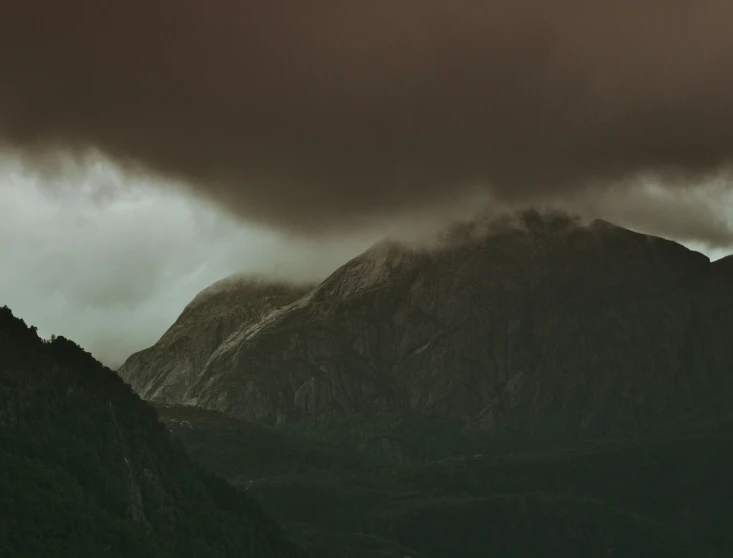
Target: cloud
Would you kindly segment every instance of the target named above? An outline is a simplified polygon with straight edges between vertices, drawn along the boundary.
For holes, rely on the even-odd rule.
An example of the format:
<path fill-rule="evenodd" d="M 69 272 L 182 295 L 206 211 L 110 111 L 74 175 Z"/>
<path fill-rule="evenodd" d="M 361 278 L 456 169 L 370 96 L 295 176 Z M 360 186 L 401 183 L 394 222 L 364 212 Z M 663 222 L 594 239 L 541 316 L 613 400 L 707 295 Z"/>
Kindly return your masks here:
<path fill-rule="evenodd" d="M 323 239 L 287 235 L 252 225 L 244 225 L 220 209 L 153 180 L 129 176 L 105 158 L 88 156 L 83 161 L 63 160 L 57 163 L 73 170 L 74 182 L 65 181 L 64 174 L 40 173 L 13 157 L 0 157 L 0 305 L 7 304 L 43 335 L 60 334 L 75 340 L 105 363 L 116 368 L 132 353 L 155 343 L 198 292 L 226 276 L 237 273 L 262 275 L 281 280 L 310 282 L 319 280 L 385 235 L 416 243 L 433 242 L 443 223 L 471 214 L 491 220 L 512 208 L 479 193 L 464 204 L 452 204 L 440 211 L 431 209 L 351 235 L 345 234 Z M 726 183 L 716 182 L 678 197 L 650 181 L 643 187 L 592 198 L 567 199 L 557 207 L 590 216 L 602 216 L 643 232 L 661 231 L 674 238 L 683 229 L 699 241 L 691 245 L 719 258 L 724 250 L 711 251 L 709 239 L 718 237 L 720 246 L 727 237 L 729 224 L 716 204 Z"/>
<path fill-rule="evenodd" d="M 73 0 L 66 2 L 16 2 L 4 11 L 0 34 L 0 138 L 44 167 L 49 152 L 84 154 L 90 147 L 111 157 L 128 172 L 149 173 L 172 180 L 247 220 L 313 236 L 387 221 L 395 216 L 447 205 L 480 187 L 502 204 L 607 196 L 642 173 L 656 175 L 672 195 L 689 190 L 727 163 L 733 151 L 733 35 L 729 31 L 733 5 L 722 0 L 555 0 L 507 0 L 452 2 L 444 0 L 381 0 L 365 3 L 319 0 L 297 3 L 276 0 L 185 2 L 170 0 L 130 0 L 111 3 Z M 689 234 L 706 236 L 696 220 Z"/>
<path fill-rule="evenodd" d="M 74 339 L 106 364 L 116 367 L 133 352 L 153 344 L 199 291 L 232 273 L 252 273 L 296 282 L 321 279 L 353 255 L 365 248 L 374 239 L 347 237 L 331 241 L 315 241 L 289 238 L 257 227 L 243 226 L 214 208 L 152 182 L 129 182 L 116 167 L 100 159 L 89 163 L 86 175 L 77 175 L 81 182 L 71 185 L 59 180 L 51 184 L 14 160 L 6 158 L 0 161 L 0 305 L 7 305 L 46 336 L 56 333 Z"/>
<path fill-rule="evenodd" d="M 72 0 L 56 2 L 29 0 L 4 7 L 0 21 L 0 217 L 0 300 L 47 335 L 57 333 L 76 339 L 111 366 L 157 339 L 198 291 L 230 273 L 252 272 L 305 280 L 318 279 L 384 235 L 421 240 L 455 216 L 535 206 L 562 209 L 721 251 L 732 243 L 730 169 L 733 142 L 732 3 L 721 0 L 554 0 L 377 0 L 368 4 L 338 0 L 282 1 Z"/>
<path fill-rule="evenodd" d="M 694 188 L 671 190 L 651 177 L 633 184 L 599 192 L 595 196 L 587 195 L 565 200 L 563 207 L 579 214 L 603 217 L 607 220 L 634 230 L 684 242 L 710 253 L 717 253 L 726 248 L 730 249 L 733 239 L 733 192 L 729 178 L 721 176 L 716 178 L 696 183 Z"/>

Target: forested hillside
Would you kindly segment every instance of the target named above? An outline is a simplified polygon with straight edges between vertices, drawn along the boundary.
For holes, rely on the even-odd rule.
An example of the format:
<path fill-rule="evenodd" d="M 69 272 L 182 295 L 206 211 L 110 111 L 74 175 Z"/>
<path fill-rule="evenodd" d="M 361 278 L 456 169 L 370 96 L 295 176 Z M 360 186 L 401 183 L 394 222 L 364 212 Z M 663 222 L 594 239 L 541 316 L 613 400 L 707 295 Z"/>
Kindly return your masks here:
<path fill-rule="evenodd" d="M 0 309 L 0 556 L 9 558 L 50 557 L 223 557 L 232 556 L 292 558 L 303 556 L 254 500 L 189 460 L 181 446 L 170 437 L 152 408 L 144 402 L 112 371 L 105 368 L 75 344 L 61 336 L 49 342 L 40 339 L 34 330 L 4 307 Z"/>

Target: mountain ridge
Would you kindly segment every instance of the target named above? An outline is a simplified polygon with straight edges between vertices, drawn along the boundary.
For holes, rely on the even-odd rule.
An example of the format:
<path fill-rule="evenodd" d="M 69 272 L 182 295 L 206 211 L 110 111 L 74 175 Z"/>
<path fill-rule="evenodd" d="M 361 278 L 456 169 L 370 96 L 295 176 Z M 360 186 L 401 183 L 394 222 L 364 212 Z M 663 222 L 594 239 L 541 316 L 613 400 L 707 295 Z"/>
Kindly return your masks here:
<path fill-rule="evenodd" d="M 307 291 L 308 287 L 300 287 L 263 279 L 257 276 L 250 277 L 232 276 L 216 282 L 199 293 L 185 308 L 179 317 L 155 345 L 130 357 L 119 370 L 125 367 L 124 379 L 134 385 L 143 398 L 166 402 L 175 402 L 178 393 L 183 392 L 195 381 L 195 372 L 204 366 L 217 346 L 244 324 L 254 322 L 269 311 L 284 305 L 298 298 Z M 141 376 L 140 362 L 146 363 L 150 361 L 162 362 L 161 374 L 147 380 Z M 173 352 L 178 358 L 174 367 L 166 367 L 165 362 Z"/>
<path fill-rule="evenodd" d="M 346 263 L 308 293 L 269 311 L 220 341 L 185 392 L 171 401 L 152 395 L 154 401 L 193 405 L 272 425 L 327 421 L 345 413 L 411 411 L 458 421 L 496 436 L 579 438 L 627 433 L 655 419 L 656 414 L 679 414 L 711 386 L 730 387 L 724 363 L 699 356 L 706 341 L 698 335 L 718 319 L 714 305 L 703 301 L 714 283 L 721 297 L 728 297 L 723 284 L 733 276 L 726 263 L 711 263 L 707 257 L 668 240 L 636 233 L 600 220 L 584 225 L 570 218 L 529 212 L 500 225 L 468 223 L 454 227 L 433 250 L 384 241 Z M 135 369 L 154 379 L 158 374 L 154 365 L 138 362 Z M 119 373 L 139 389 L 127 362 Z"/>

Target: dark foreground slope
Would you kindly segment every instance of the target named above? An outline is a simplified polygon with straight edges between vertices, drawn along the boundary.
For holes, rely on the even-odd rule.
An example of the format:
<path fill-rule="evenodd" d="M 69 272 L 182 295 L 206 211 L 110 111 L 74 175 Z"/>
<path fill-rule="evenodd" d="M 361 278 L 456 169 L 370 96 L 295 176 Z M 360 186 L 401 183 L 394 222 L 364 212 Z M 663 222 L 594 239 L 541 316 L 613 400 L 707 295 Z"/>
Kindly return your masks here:
<path fill-rule="evenodd" d="M 627 438 L 512 451 L 498 449 L 489 453 L 464 455 L 427 463 L 398 463 L 369 459 L 351 460 L 343 448 L 308 444 L 282 430 L 259 426 L 210 411 L 168 406 L 158 408 L 161 417 L 196 460 L 241 485 L 287 528 L 296 540 L 322 558 L 358 557 L 467 558 L 540 556 L 570 558 L 623 557 L 725 557 L 733 555 L 733 480 L 727 472 L 733 467 L 733 421 L 725 417 L 692 417 Z"/>
<path fill-rule="evenodd" d="M 47 343 L 5 306 L 0 309 L 0 555 L 4 557 L 106 556 L 165 557 L 205 557 L 234 556 L 287 558 L 302 556 L 253 500 L 191 462 L 159 421 L 154 410 L 138 398 L 121 379 L 71 342 L 61 337 Z"/>

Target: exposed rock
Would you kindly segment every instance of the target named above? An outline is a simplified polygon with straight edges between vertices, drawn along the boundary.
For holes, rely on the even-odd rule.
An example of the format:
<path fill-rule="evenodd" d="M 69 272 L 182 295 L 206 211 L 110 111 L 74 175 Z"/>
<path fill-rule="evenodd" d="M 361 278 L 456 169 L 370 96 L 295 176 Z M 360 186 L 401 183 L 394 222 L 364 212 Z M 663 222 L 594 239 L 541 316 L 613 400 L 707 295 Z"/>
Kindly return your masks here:
<path fill-rule="evenodd" d="M 227 337 L 240 328 L 256 322 L 270 311 L 294 300 L 307 292 L 308 288 L 276 283 L 253 277 L 233 276 L 217 282 L 198 294 L 186 308 L 177 320 L 154 346 L 131 356 L 118 373 L 144 398 L 164 402 L 178 402 L 203 370 L 210 356 Z"/>
<path fill-rule="evenodd" d="M 302 298 L 290 293 L 274 299 L 251 292 L 244 312 L 231 322 L 231 335 L 205 335 L 211 321 L 189 320 L 189 307 L 176 323 L 186 323 L 186 335 L 167 335 L 154 347 L 132 357 L 119 371 L 146 398 L 213 409 L 266 424 L 282 424 L 332 418 L 342 413 L 410 410 L 459 421 L 492 433 L 555 438 L 608 436 L 630 432 L 663 416 L 679 415 L 700 398 L 729 387 L 733 297 L 729 289 L 733 266 L 726 261 L 711 265 L 706 257 L 671 241 L 635 233 L 599 220 L 585 227 L 568 219 L 544 219 L 529 213 L 522 222 L 477 235 L 473 229 L 453 231 L 440 248 L 428 252 L 385 241 L 351 261 Z M 174 338 L 178 343 L 176 351 L 166 353 Z M 225 301 L 222 308 L 240 308 Z"/>

